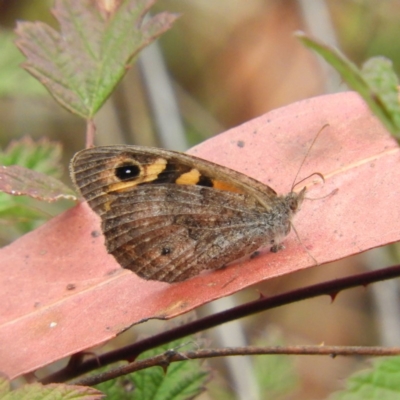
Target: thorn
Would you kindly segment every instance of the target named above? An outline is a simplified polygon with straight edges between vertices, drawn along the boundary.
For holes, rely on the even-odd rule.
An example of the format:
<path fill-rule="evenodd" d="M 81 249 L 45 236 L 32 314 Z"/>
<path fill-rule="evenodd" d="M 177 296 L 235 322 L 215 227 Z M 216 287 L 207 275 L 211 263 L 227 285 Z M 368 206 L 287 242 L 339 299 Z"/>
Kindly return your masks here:
<path fill-rule="evenodd" d="M 335 292 L 333 293 L 329 293 L 329 295 L 331 298 L 331 300 L 332 304 L 335 300 L 339 292 Z"/>
<path fill-rule="evenodd" d="M 265 296 L 261 291 L 257 290 L 257 291 L 259 295 L 258 301 L 259 300 L 265 299 L 269 296 Z"/>
<path fill-rule="evenodd" d="M 169 368 L 169 362 L 168 365 L 162 364 L 160 364 L 160 366 L 163 370 L 165 375 L 167 374 L 168 366 Z"/>

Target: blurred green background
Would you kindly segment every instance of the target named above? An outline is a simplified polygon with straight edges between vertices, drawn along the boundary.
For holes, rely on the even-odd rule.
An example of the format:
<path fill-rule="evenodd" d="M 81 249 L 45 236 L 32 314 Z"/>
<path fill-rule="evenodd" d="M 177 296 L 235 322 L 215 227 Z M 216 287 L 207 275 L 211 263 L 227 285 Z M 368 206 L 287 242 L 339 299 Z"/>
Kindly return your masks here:
<path fill-rule="evenodd" d="M 329 92 L 343 90 L 340 79 L 323 63 L 293 37 L 293 32 L 300 29 L 329 44 L 337 45 L 350 59 L 359 64 L 374 55 L 384 55 L 392 59 L 396 70 L 400 68 L 398 35 L 400 12 L 399 1 L 392 0 L 378 1 L 337 0 L 312 2 L 284 0 L 223 0 L 216 2 L 201 0 L 161 0 L 153 8 L 154 13 L 165 10 L 182 14 L 180 18 L 158 43 L 170 84 L 176 97 L 187 140 L 188 146 L 273 109 L 299 100 Z M 60 108 L 44 90 L 25 72 L 17 68 L 23 59 L 12 44 L 14 28 L 17 20 L 44 21 L 57 28 L 56 22 L 49 10 L 53 1 L 41 0 L 2 0 L 0 4 L 0 122 L 0 139 L 2 147 L 13 139 L 28 135 L 35 137 L 45 136 L 62 141 L 68 156 L 83 146 L 84 122 Z M 98 143 L 126 143 L 160 144 L 147 84 L 143 82 L 143 68 L 151 77 L 153 63 L 141 68 L 135 65 L 97 117 L 98 131 Z M 156 82 L 157 75 L 151 79 Z"/>

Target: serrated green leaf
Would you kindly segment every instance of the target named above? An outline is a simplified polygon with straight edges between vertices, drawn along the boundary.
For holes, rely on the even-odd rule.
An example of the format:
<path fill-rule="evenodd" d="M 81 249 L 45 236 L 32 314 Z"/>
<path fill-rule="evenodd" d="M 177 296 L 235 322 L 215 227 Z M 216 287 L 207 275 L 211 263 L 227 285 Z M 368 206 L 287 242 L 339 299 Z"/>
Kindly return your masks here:
<path fill-rule="evenodd" d="M 4 151 L 0 151 L 0 165 L 12 166 L 10 172 L 17 171 L 23 167 L 30 168 L 25 172 L 17 173 L 16 176 L 2 176 L 1 184 L 7 193 L 24 194 L 24 188 L 34 197 L 52 201 L 66 196 L 73 196 L 73 192 L 59 181 L 54 178 L 60 176 L 62 171 L 61 162 L 61 146 L 57 143 L 43 139 L 36 142 L 27 137 L 20 140 L 12 142 Z M 25 196 L 14 196 L 4 193 L 0 193 L 0 220 L 2 229 L 0 233 L 0 240 L 6 243 L 35 228 L 50 218 L 53 214 L 61 211 L 60 206 L 51 206 L 33 200 Z"/>
<path fill-rule="evenodd" d="M 391 400 L 400 399 L 400 357 L 394 357 L 374 361 L 371 369 L 364 371 L 358 372 L 348 379 L 345 390 L 334 393 L 328 398 L 332 400 Z"/>
<path fill-rule="evenodd" d="M 62 172 L 61 161 L 62 149 L 60 144 L 56 142 L 52 142 L 46 139 L 42 139 L 35 142 L 30 137 L 26 137 L 19 140 L 11 142 L 7 148 L 0 152 L 0 164 L 5 166 L 16 165 L 31 169 L 56 178 L 60 177 Z"/>
<path fill-rule="evenodd" d="M 205 389 L 201 386 L 207 377 L 207 372 L 201 370 L 200 363 L 191 361 L 174 363 L 169 366 L 166 375 L 161 367 L 154 367 L 147 370 L 137 372 L 132 377 L 136 390 L 134 399 L 141 400 L 149 399 L 160 400 L 170 399 L 173 400 L 182 400 L 189 399 L 194 397 Z"/>
<path fill-rule="evenodd" d="M 55 384 L 43 385 L 38 383 L 24 385 L 1 396 L 1 400 L 76 400 L 100 400 L 104 398 L 104 394 L 94 388 L 62 384 Z"/>
<path fill-rule="evenodd" d="M 205 390 L 204 386 L 208 379 L 208 372 L 199 360 L 190 360 L 182 362 L 175 362 L 170 364 L 166 372 L 160 367 L 153 367 L 136 372 L 123 378 L 97 385 L 97 388 L 105 392 L 110 399 L 127 400 L 185 400 L 193 398 Z M 174 342 L 146 352 L 141 355 L 138 359 L 145 359 L 163 353 L 172 348 L 178 348 L 188 341 L 186 337 L 185 343 L 183 340 Z"/>
<path fill-rule="evenodd" d="M 117 84 L 125 74 L 140 50 L 153 41 L 170 27 L 176 17 L 168 13 L 161 13 L 151 18 L 143 25 L 143 18 L 155 0 L 122 0 L 116 9 L 111 12 L 101 8 L 102 3 L 89 0 L 56 0 L 53 13 L 60 26 L 60 33 L 43 23 L 19 22 L 16 31 L 18 36 L 17 45 L 27 59 L 23 66 L 44 85 L 58 102 L 70 111 L 87 119 L 92 118 L 108 97 Z"/>
<path fill-rule="evenodd" d="M 43 385 L 39 383 L 26 384 L 14 390 L 11 390 L 10 381 L 4 374 L 0 373 L 0 399 L 3 400 L 100 400 L 104 398 L 104 394 L 96 389 L 90 387 L 62 384 L 55 384 Z"/>
<path fill-rule="evenodd" d="M 301 32 L 295 34 L 303 44 L 317 52 L 322 57 L 340 73 L 343 79 L 349 86 L 360 94 L 371 110 L 394 136 L 400 137 L 400 107 L 397 88 L 398 82 L 397 78 L 391 66 L 391 62 L 383 57 L 376 57 L 365 64 L 362 72 L 338 50 L 325 44 L 311 38 Z"/>

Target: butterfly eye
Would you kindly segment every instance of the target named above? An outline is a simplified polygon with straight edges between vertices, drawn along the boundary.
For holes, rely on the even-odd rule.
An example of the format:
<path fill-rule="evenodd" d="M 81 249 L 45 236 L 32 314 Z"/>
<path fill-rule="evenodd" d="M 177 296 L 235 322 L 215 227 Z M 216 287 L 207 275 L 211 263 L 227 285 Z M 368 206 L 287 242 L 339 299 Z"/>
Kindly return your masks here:
<path fill-rule="evenodd" d="M 294 212 L 296 211 L 298 207 L 298 203 L 296 199 L 291 199 L 289 203 L 289 208 Z"/>
<path fill-rule="evenodd" d="M 140 170 L 139 166 L 132 164 L 125 164 L 127 165 L 122 165 L 116 168 L 115 169 L 115 176 L 122 181 L 130 180 L 136 178 L 140 175 Z"/>

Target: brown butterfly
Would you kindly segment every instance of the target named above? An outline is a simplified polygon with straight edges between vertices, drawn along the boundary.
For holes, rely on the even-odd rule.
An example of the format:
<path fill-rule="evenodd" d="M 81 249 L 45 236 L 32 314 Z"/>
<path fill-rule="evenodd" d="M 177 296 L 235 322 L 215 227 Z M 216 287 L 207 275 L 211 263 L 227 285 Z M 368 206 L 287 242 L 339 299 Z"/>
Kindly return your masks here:
<path fill-rule="evenodd" d="M 71 176 L 78 189 L 90 206 L 101 218 L 103 231 L 108 252 L 112 254 L 121 266 L 131 270 L 143 278 L 173 283 L 190 278 L 205 270 L 221 268 L 230 262 L 252 253 L 263 246 L 269 246 L 274 253 L 282 247 L 281 242 L 290 231 L 292 218 L 298 210 L 304 198 L 306 187 L 298 193 L 291 191 L 288 195 L 280 196 L 268 186 L 236 171 L 190 155 L 156 148 L 122 145 L 91 148 L 78 152 L 71 161 Z"/>

